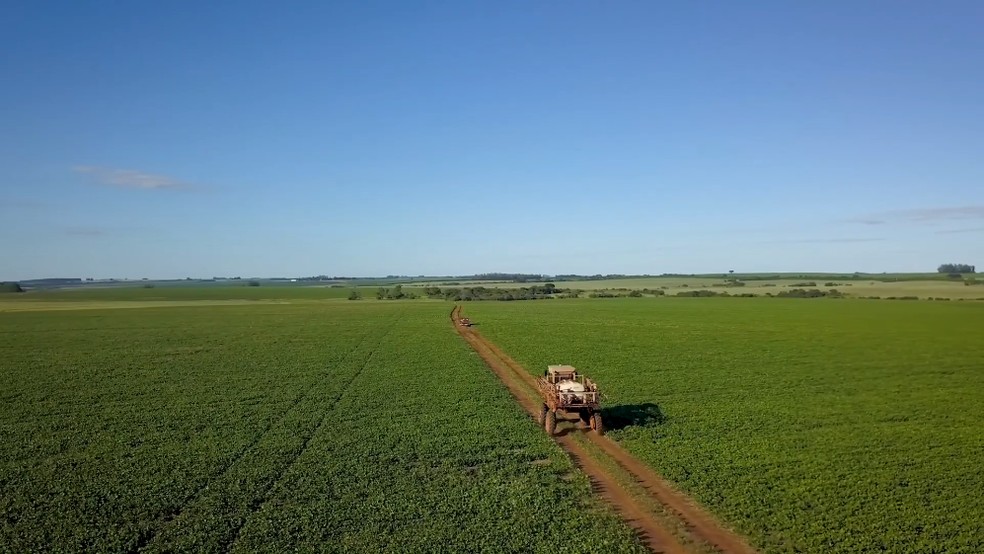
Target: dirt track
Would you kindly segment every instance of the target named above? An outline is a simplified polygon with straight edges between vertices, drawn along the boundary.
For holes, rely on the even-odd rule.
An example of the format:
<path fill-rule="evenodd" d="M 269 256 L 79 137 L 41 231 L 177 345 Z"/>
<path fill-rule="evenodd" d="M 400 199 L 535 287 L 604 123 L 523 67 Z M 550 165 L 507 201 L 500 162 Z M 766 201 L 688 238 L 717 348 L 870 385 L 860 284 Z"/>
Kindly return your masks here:
<path fill-rule="evenodd" d="M 710 549 L 727 554 L 750 554 L 755 552 L 743 538 L 723 526 L 685 495 L 676 490 L 650 468 L 635 458 L 614 441 L 587 430 L 583 424 L 576 423 L 574 428 L 558 433 L 554 438 L 592 482 L 593 489 L 612 505 L 625 521 L 637 531 L 641 539 L 653 552 L 680 553 Z M 460 307 L 456 306 L 451 315 L 452 322 L 459 333 L 499 377 L 528 413 L 534 417 L 538 414 L 541 402 L 535 391 L 534 379 L 528 371 L 472 328 L 459 325 Z M 684 541 L 669 530 L 665 520 L 646 507 L 646 503 L 626 490 L 598 458 L 607 458 L 609 465 L 614 464 L 629 475 L 649 502 L 658 505 L 675 519 L 684 530 Z M 591 442 L 601 454 L 593 453 L 572 434 Z"/>

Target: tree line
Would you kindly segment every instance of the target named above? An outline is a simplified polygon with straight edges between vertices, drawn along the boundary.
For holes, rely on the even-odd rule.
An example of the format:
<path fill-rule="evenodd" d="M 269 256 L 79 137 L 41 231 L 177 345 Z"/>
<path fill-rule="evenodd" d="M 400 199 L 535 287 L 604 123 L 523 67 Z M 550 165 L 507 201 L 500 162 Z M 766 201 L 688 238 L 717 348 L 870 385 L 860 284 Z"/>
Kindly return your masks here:
<path fill-rule="evenodd" d="M 504 301 L 531 300 L 553 298 L 557 295 L 564 297 L 577 297 L 580 291 L 558 288 L 552 283 L 518 288 L 492 288 L 480 286 L 459 288 L 455 287 L 424 287 L 423 292 L 428 298 L 458 301 L 469 301 L 492 300 Z"/>
<path fill-rule="evenodd" d="M 945 264 L 941 264 L 938 268 L 939 273 L 957 274 L 970 273 L 975 273 L 975 266 L 967 264 L 947 263 Z"/>

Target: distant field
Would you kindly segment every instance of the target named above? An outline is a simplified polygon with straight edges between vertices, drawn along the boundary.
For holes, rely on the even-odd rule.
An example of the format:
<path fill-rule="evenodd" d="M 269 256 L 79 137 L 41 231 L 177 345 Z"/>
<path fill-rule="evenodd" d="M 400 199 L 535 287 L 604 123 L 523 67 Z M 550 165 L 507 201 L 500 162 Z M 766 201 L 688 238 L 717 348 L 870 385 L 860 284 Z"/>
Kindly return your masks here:
<path fill-rule="evenodd" d="M 163 308 L 275 304 L 280 303 L 308 303 L 326 301 L 336 302 L 347 298 L 352 288 L 304 287 L 252 287 L 233 285 L 226 286 L 145 288 L 137 286 L 130 287 L 76 288 L 31 291 L 22 293 L 9 293 L 0 295 L 0 312 L 51 311 L 106 309 Z M 375 289 L 360 291 L 364 296 L 371 297 Z"/>
<path fill-rule="evenodd" d="M 943 297 L 953 299 L 984 299 L 984 285 L 965 286 L 962 280 L 929 279 L 888 282 L 874 280 L 816 279 L 749 280 L 744 287 L 714 287 L 725 283 L 725 279 L 718 277 L 642 277 L 638 278 L 573 281 L 559 281 L 554 284 L 559 288 L 571 288 L 589 291 L 607 289 L 639 290 L 644 289 L 663 289 L 667 295 L 695 289 L 706 289 L 733 294 L 748 293 L 763 295 L 793 288 L 817 288 L 823 290 L 834 288 L 848 296 L 917 296 L 921 298 Z M 517 288 L 541 283 L 463 283 L 443 286 L 476 286 Z M 814 282 L 815 286 L 803 287 L 799 284 Z M 826 286 L 827 282 L 837 283 L 832 286 Z"/>
<path fill-rule="evenodd" d="M 43 310 L 0 314 L 0 552 L 286 552 L 290 551 L 373 552 L 483 551 L 556 552 L 560 543 L 571 551 L 642 552 L 642 548 L 626 526 L 591 496 L 588 481 L 520 408 L 448 325 L 446 304 L 433 302 L 245 302 L 241 305 L 220 305 L 213 295 L 225 291 L 166 293 L 212 299 L 193 304 L 188 299 L 171 302 L 168 308 L 92 309 L 142 302 L 164 289 L 82 292 L 74 311 Z M 264 287 L 233 291 L 270 299 Z"/>
<path fill-rule="evenodd" d="M 922 299 L 933 298 L 984 300 L 984 285 L 965 286 L 962 280 L 947 279 L 936 274 L 899 274 L 874 276 L 870 279 L 846 279 L 833 276 L 821 278 L 813 277 L 805 278 L 761 279 L 756 276 L 741 287 L 724 287 L 724 276 L 706 277 L 647 277 L 555 282 L 556 287 L 594 291 L 606 289 L 626 291 L 646 289 L 662 289 L 667 296 L 679 292 L 705 289 L 732 294 L 750 293 L 759 295 L 774 294 L 792 288 L 815 288 L 826 290 L 833 288 L 850 297 L 916 296 Z M 358 290 L 365 299 L 374 299 L 378 287 L 393 288 L 392 284 L 329 285 L 302 283 L 264 283 L 256 287 L 247 286 L 245 282 L 235 282 L 200 284 L 164 284 L 146 288 L 137 281 L 128 285 L 90 286 L 0 294 L 0 311 L 10 301 L 31 302 L 123 301 L 146 302 L 257 300 L 323 300 L 347 298 L 352 290 Z M 405 290 L 419 294 L 423 287 L 438 286 L 448 288 L 474 287 L 505 288 L 521 288 L 545 283 L 521 283 L 509 281 L 473 281 L 444 281 L 404 283 Z M 812 282 L 814 286 L 802 286 Z"/>
<path fill-rule="evenodd" d="M 467 303 L 465 311 L 483 333 L 536 373 L 549 364 L 572 363 L 600 383 L 607 396 L 606 419 L 616 430 L 610 435 L 744 533 L 766 552 L 984 552 L 984 477 L 979 468 L 984 456 L 984 305 L 974 302 L 814 301 L 794 299 L 646 298 L 629 299 Z"/>
<path fill-rule="evenodd" d="M 237 284 L 233 285 L 192 286 L 165 286 L 146 288 L 139 285 L 106 287 L 86 287 L 31 291 L 23 293 L 11 293 L 0 295 L 0 302 L 13 301 L 140 301 L 161 301 L 238 300 L 266 300 L 287 299 L 310 300 L 347 298 L 353 287 L 303 286 L 263 286 L 253 287 Z"/>

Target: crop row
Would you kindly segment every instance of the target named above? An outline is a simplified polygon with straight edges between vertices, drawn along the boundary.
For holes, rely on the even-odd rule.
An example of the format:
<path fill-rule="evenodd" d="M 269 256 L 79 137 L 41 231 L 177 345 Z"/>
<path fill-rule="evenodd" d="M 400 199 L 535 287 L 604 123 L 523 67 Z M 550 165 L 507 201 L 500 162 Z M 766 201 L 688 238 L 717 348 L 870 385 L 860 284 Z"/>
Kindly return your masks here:
<path fill-rule="evenodd" d="M 611 436 L 745 534 L 763 551 L 856 552 L 984 552 L 980 523 L 984 518 L 984 478 L 977 467 L 984 454 L 980 431 L 984 426 L 984 376 L 982 372 L 984 312 L 979 306 L 942 303 L 805 303 L 794 300 L 666 300 L 656 301 L 568 302 L 515 306 L 504 304 L 468 305 L 468 315 L 481 325 L 482 332 L 534 372 L 549 363 L 571 363 L 602 384 Z"/>
<path fill-rule="evenodd" d="M 0 543 L 9 551 L 231 551 L 311 550 L 345 552 L 431 551 L 436 547 L 458 551 L 553 551 L 560 541 L 588 551 L 639 552 L 641 547 L 628 529 L 592 499 L 586 479 L 514 404 L 504 389 L 450 329 L 443 305 L 343 303 L 17 313 L 0 315 L 0 366 L 5 384 L 0 393 Z"/>
<path fill-rule="evenodd" d="M 333 407 L 331 420 L 243 529 L 238 546 L 250 551 L 267 545 L 279 550 L 294 545 L 336 545 L 337 551 L 431 551 L 438 545 L 445 551 L 552 551 L 557 544 L 568 544 L 576 550 L 591 547 L 611 551 L 640 551 L 630 533 L 610 514 L 589 500 L 587 483 L 564 456 L 520 411 L 493 376 L 476 359 L 445 324 L 443 305 L 422 310 L 414 307 L 373 354 L 365 370 Z M 323 525 L 298 527 L 297 521 L 320 521 Z"/>

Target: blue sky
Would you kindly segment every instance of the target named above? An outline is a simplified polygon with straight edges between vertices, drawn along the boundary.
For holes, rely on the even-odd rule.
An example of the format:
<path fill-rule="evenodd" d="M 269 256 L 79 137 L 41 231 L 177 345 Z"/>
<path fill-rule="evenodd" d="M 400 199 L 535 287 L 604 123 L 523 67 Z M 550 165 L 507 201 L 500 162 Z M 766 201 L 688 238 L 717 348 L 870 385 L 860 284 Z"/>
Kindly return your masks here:
<path fill-rule="evenodd" d="M 4 236 L 0 280 L 53 276 L 108 277 L 442 274 L 506 271 L 557 273 L 638 273 L 744 271 L 931 271 L 942 262 L 984 264 L 984 4 L 980 2 L 497 2 L 7 2 L 0 25 L 0 232 Z"/>

